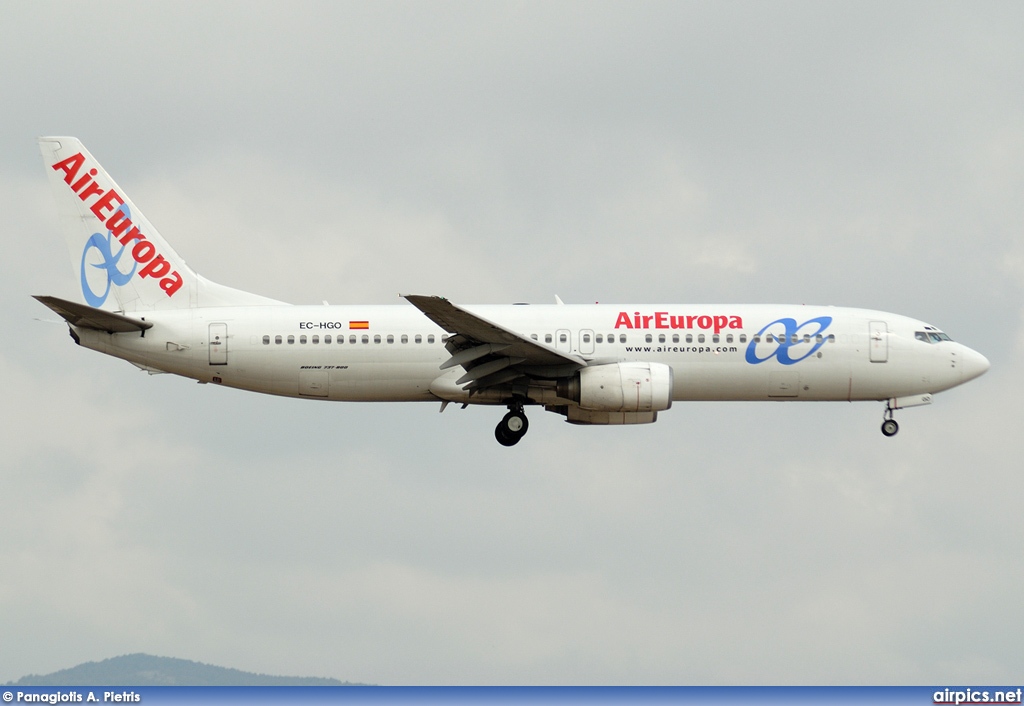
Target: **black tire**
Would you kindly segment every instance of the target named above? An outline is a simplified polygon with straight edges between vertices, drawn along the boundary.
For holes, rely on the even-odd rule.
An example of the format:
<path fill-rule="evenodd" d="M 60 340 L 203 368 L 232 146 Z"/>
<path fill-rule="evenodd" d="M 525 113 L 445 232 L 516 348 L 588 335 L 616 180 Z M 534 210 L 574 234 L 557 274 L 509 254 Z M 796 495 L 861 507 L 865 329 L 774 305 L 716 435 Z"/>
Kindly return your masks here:
<path fill-rule="evenodd" d="M 882 422 L 881 429 L 882 433 L 887 437 L 895 436 L 899 430 L 899 425 L 895 420 L 889 419 Z"/>
<path fill-rule="evenodd" d="M 521 412 L 510 412 L 502 419 L 501 423 L 509 434 L 522 438 L 528 431 L 529 423 L 525 414 Z"/>
<path fill-rule="evenodd" d="M 495 439 L 502 445 L 508 447 L 515 445 L 521 438 L 521 436 L 517 436 L 508 431 L 504 419 L 495 427 Z"/>

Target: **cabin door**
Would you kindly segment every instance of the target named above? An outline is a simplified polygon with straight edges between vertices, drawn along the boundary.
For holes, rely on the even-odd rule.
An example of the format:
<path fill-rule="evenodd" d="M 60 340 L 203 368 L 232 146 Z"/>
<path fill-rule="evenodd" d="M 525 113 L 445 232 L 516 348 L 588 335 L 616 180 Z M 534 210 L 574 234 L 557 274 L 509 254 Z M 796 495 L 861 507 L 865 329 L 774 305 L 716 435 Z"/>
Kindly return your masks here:
<path fill-rule="evenodd" d="M 209 340 L 208 345 L 210 365 L 227 365 L 228 346 L 227 323 L 211 323 L 209 326 Z"/>
<path fill-rule="evenodd" d="M 883 363 L 887 362 L 888 356 L 888 334 L 886 322 L 876 321 L 869 322 L 869 349 L 870 361 L 874 363 Z"/>

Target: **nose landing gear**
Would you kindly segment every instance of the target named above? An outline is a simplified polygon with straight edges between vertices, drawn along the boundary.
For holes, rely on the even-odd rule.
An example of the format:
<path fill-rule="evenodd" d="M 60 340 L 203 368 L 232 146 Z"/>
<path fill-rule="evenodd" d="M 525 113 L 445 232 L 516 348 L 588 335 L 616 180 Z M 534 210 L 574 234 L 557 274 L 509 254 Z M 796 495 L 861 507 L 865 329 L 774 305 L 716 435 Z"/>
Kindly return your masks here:
<path fill-rule="evenodd" d="M 889 402 L 887 402 L 886 409 L 884 415 L 884 420 L 881 426 L 881 431 L 884 436 L 889 437 L 895 436 L 899 430 L 899 424 L 893 419 L 894 411 Z"/>
<path fill-rule="evenodd" d="M 524 411 L 522 403 L 514 402 L 508 405 L 509 411 L 498 424 L 495 430 L 495 436 L 497 441 L 504 446 L 513 446 L 525 435 L 529 427 L 529 423 Z"/>

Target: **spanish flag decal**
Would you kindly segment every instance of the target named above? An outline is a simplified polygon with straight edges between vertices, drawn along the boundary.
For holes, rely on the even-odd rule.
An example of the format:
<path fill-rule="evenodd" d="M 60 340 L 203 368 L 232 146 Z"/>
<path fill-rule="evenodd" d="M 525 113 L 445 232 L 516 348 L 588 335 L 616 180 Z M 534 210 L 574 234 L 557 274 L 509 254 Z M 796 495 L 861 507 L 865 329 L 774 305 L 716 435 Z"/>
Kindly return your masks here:
<path fill-rule="evenodd" d="M 349 321 L 349 330 L 369 329 L 369 321 Z"/>

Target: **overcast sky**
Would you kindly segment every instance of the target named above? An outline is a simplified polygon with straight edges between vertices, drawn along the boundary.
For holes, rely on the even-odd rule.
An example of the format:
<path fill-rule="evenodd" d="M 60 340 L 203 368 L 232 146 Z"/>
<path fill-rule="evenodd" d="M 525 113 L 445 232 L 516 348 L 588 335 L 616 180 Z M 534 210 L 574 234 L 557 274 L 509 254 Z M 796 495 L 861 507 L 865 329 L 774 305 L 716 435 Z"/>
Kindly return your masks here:
<path fill-rule="evenodd" d="M 3 340 L 0 350 L 0 682 L 137 651 L 268 673 L 323 676 L 384 684 L 1019 683 L 1024 656 L 1024 438 L 1020 424 L 1024 379 L 1024 3 L 759 2 L 57 3 L 0 1 L 0 206 L 7 255 L 0 262 Z M 445 295 L 457 303 L 554 302 L 790 302 L 878 308 L 928 320 L 993 361 L 985 377 L 899 414 L 900 435 L 881 436 L 882 404 L 678 403 L 652 426 L 579 428 L 534 410 L 529 437 L 513 449 L 498 446 L 491 432 L 502 410 L 421 405 L 321 403 L 267 397 L 144 372 L 77 346 L 31 294 L 79 296 L 34 138 L 48 134 L 77 135 L 194 268 L 216 281 L 294 303 L 400 303 L 398 292 Z"/>

